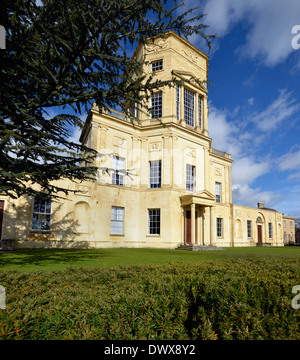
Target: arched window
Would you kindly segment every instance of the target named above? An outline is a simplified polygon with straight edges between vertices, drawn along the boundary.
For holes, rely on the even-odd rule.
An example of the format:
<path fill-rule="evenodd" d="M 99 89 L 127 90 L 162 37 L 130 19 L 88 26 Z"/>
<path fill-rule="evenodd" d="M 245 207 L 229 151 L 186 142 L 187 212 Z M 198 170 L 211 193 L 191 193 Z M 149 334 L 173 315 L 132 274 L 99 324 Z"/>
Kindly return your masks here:
<path fill-rule="evenodd" d="M 89 233 L 90 215 L 90 208 L 89 204 L 83 201 L 75 204 L 74 211 L 74 217 L 76 232 L 79 233 Z"/>
<path fill-rule="evenodd" d="M 259 216 L 258 216 L 256 220 L 256 222 L 263 222 L 262 218 Z"/>
<path fill-rule="evenodd" d="M 242 227 L 241 220 L 239 219 L 237 220 L 236 221 L 236 237 L 237 239 L 241 239 L 242 237 Z"/>

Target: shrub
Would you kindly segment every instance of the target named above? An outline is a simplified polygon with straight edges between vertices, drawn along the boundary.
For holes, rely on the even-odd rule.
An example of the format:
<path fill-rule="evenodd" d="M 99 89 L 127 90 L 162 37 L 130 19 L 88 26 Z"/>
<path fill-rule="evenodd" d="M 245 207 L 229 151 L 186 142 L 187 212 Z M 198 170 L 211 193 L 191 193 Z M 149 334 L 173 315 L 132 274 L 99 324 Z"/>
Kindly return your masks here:
<path fill-rule="evenodd" d="M 171 340 L 220 339 L 300 339 L 300 312 L 291 308 L 291 290 L 294 285 L 300 284 L 300 258 L 245 258 L 225 261 L 207 261 L 200 263 L 174 263 L 167 265 L 137 266 L 114 268 L 70 268 L 65 271 L 26 273 L 0 272 L 0 284 L 6 288 L 7 308 L 0 311 L 0 339 L 104 339 L 108 340 L 135 339 Z"/>

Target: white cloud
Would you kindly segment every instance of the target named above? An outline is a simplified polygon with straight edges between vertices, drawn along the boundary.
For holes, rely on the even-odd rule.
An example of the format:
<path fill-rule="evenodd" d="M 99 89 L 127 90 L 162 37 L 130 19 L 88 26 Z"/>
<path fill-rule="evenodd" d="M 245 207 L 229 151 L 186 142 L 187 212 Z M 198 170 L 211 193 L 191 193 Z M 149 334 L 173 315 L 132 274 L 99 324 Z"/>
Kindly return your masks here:
<path fill-rule="evenodd" d="M 244 157 L 237 160 L 233 163 L 232 170 L 232 180 L 233 184 L 238 184 L 243 186 L 248 185 L 252 183 L 259 177 L 269 172 L 271 165 L 269 161 L 258 162 L 253 159 L 249 157 Z"/>
<path fill-rule="evenodd" d="M 71 135 L 68 140 L 75 143 L 80 144 L 79 140 L 82 130 L 82 129 L 77 126 L 72 129 L 73 130 L 71 134 Z"/>
<path fill-rule="evenodd" d="M 285 60 L 294 50 L 292 47 L 291 42 L 294 35 L 291 32 L 293 26 L 299 24 L 300 4 L 300 0 L 250 0 L 206 0 L 204 7 L 199 10 L 207 15 L 204 20 L 205 24 L 210 26 L 208 32 L 223 37 L 232 30 L 236 24 L 241 23 L 247 26 L 248 30 L 244 45 L 236 50 L 239 55 L 254 59 L 259 59 L 265 66 L 273 66 Z M 196 4 L 194 0 L 185 0 L 186 8 L 195 7 Z"/>
<path fill-rule="evenodd" d="M 207 15 L 205 22 L 215 31 L 217 35 L 223 36 L 227 34 L 234 24 L 235 23 L 241 20 L 244 14 L 247 7 L 247 3 L 240 0 L 226 0 L 228 1 L 220 0 L 208 0 L 204 8 L 204 11 Z"/>
<path fill-rule="evenodd" d="M 252 188 L 247 184 L 241 185 L 237 184 L 232 186 L 232 194 L 234 202 L 241 205 L 252 207 L 256 207 L 258 202 L 263 202 L 266 207 L 273 207 L 282 196 L 277 194 L 271 191 L 263 191 L 259 188 Z"/>
<path fill-rule="evenodd" d="M 220 110 L 210 105 L 209 124 L 209 135 L 212 139 L 212 146 L 218 149 L 231 154 L 234 161 L 232 165 L 232 178 L 233 202 L 248 206 L 256 206 L 257 201 L 262 201 L 268 204 L 272 204 L 277 195 L 270 191 L 262 191 L 258 188 L 251 188 L 251 184 L 261 176 L 269 172 L 271 168 L 271 163 L 269 159 L 258 160 L 254 153 L 250 154 L 249 149 L 255 147 L 256 141 L 256 137 L 249 131 L 245 131 L 242 122 L 235 123 L 228 120 L 228 116 L 229 112 Z"/>
<path fill-rule="evenodd" d="M 300 171 L 300 150 L 295 152 L 290 152 L 284 155 L 279 159 L 278 166 L 281 171 L 290 170 L 294 170 L 299 169 Z"/>
<path fill-rule="evenodd" d="M 299 172 L 292 174 L 288 176 L 287 180 L 293 180 L 297 179 L 295 180 L 300 180 L 300 170 Z"/>
<path fill-rule="evenodd" d="M 293 98 L 291 93 L 284 90 L 280 90 L 280 93 L 277 99 L 272 102 L 265 110 L 260 113 L 256 114 L 252 117 L 252 121 L 255 122 L 258 128 L 263 131 L 270 131 L 274 130 L 283 122 L 288 119 L 298 111 L 300 107 L 298 103 L 296 98 Z"/>
<path fill-rule="evenodd" d="M 209 135 L 212 139 L 212 146 L 217 148 L 219 150 L 224 151 L 231 154 L 232 157 L 236 157 L 240 151 L 240 143 L 235 141 L 235 135 L 238 131 L 238 130 L 233 123 L 229 123 L 227 119 L 227 110 L 220 110 L 210 105 L 209 118 L 208 123 Z"/>
<path fill-rule="evenodd" d="M 255 100 L 254 99 L 253 97 L 252 97 L 248 99 L 248 103 L 249 105 L 253 105 Z"/>

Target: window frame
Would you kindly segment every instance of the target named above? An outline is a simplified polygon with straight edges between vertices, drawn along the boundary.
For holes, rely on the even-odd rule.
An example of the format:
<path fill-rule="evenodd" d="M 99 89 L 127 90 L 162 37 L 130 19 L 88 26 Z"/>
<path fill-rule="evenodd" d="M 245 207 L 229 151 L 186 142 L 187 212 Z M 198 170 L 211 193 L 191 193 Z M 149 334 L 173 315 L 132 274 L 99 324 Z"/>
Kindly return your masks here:
<path fill-rule="evenodd" d="M 273 238 L 273 227 L 271 222 L 269 222 L 268 225 L 268 238 L 271 239 Z"/>
<path fill-rule="evenodd" d="M 111 206 L 111 216 L 110 231 L 110 235 L 120 235 L 118 236 L 124 235 L 124 223 L 125 213 L 125 209 L 124 207 L 116 206 Z M 123 232 L 114 231 L 117 229 L 121 229 L 122 231 Z M 113 209 L 117 210 L 116 211 L 113 215 Z M 121 228 L 120 226 L 114 226 L 115 224 L 117 225 L 121 224 Z M 121 212 L 122 216 L 122 218 L 119 218 Z M 120 214 L 119 212 L 120 210 Z"/>
<path fill-rule="evenodd" d="M 159 208 L 154 208 L 152 209 L 148 209 L 148 235 L 160 236 L 161 232 L 161 209 Z M 152 215 L 153 219 L 151 221 L 151 217 Z M 157 219 L 158 217 L 158 221 Z"/>
<path fill-rule="evenodd" d="M 216 234 L 217 238 L 223 238 L 223 218 L 218 218 L 217 216 L 216 221 Z"/>
<path fill-rule="evenodd" d="M 32 213 L 31 226 L 31 230 L 37 232 L 50 232 L 51 228 L 52 206 L 52 202 L 51 198 L 46 199 L 42 199 L 41 197 L 36 196 L 34 197 Z M 36 223 L 40 222 L 40 227 L 35 227 Z M 45 224 L 46 221 L 46 228 L 43 228 L 43 223 Z M 40 210 L 43 205 L 44 207 L 44 211 Z M 37 219 L 34 219 L 35 216 L 37 216 Z M 38 207 L 38 211 L 36 211 L 37 206 Z M 39 201 L 38 205 L 37 201 Z M 44 204 L 41 203 L 43 202 Z"/>
<path fill-rule="evenodd" d="M 113 155 L 112 164 L 112 185 L 124 186 L 125 182 L 124 179 L 125 181 L 124 173 L 122 173 L 122 171 L 124 172 L 125 170 L 125 158 L 115 155 Z M 123 168 L 120 168 L 120 161 L 121 159 L 124 163 L 123 164 Z"/>
<path fill-rule="evenodd" d="M 252 238 L 252 220 L 247 220 L 247 238 Z"/>
<path fill-rule="evenodd" d="M 195 166 L 190 164 L 186 164 L 186 191 L 191 191 L 191 192 L 195 191 L 196 183 L 196 168 Z"/>
<path fill-rule="evenodd" d="M 192 91 L 187 88 L 184 88 L 183 100 L 184 110 L 184 118 L 185 122 L 188 126 L 195 127 L 195 96 L 196 96 L 195 92 Z M 192 103 L 191 101 L 192 99 Z"/>
<path fill-rule="evenodd" d="M 215 189 L 216 203 L 221 203 L 222 201 L 222 183 L 218 182 L 215 182 Z"/>
<path fill-rule="evenodd" d="M 151 72 L 155 72 L 158 71 L 163 70 L 163 59 L 159 59 L 159 60 L 152 61 L 151 64 Z"/>
<path fill-rule="evenodd" d="M 149 161 L 149 188 L 161 188 L 162 178 L 162 173 L 161 160 L 153 160 Z"/>
<path fill-rule="evenodd" d="M 199 95 L 198 96 L 198 125 L 201 130 L 203 129 L 203 96 Z"/>
<path fill-rule="evenodd" d="M 151 96 L 151 102 L 150 111 L 151 119 L 154 119 L 161 118 L 163 113 L 162 98 L 162 91 L 160 91 L 153 93 Z"/>
<path fill-rule="evenodd" d="M 177 85 L 176 88 L 176 115 L 177 121 L 180 121 L 181 119 L 181 91 L 182 93 L 181 88 L 181 86 Z"/>

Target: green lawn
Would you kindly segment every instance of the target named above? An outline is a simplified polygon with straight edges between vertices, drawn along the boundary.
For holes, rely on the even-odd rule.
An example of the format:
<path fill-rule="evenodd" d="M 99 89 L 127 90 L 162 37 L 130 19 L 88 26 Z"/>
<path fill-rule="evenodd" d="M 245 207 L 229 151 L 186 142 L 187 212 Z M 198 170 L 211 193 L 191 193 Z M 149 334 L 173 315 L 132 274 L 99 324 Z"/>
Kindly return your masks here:
<path fill-rule="evenodd" d="M 220 259 L 229 260 L 233 258 L 256 257 L 267 257 L 288 256 L 286 257 L 300 256 L 300 247 L 278 247 L 274 248 L 266 247 L 249 247 L 243 248 L 224 248 L 224 250 L 204 251 L 196 251 L 153 249 L 127 249 L 123 248 L 111 249 L 20 249 L 14 252 L 8 253 L 0 253 L 0 271 L 35 271 L 44 270 L 48 271 L 57 270 L 62 270 L 71 267 L 114 267 L 126 265 L 137 265 L 166 264 L 176 262 L 214 260 Z"/>

